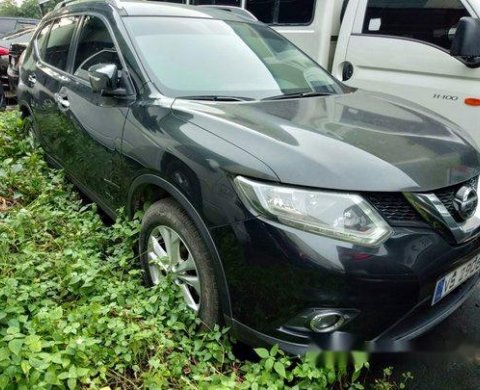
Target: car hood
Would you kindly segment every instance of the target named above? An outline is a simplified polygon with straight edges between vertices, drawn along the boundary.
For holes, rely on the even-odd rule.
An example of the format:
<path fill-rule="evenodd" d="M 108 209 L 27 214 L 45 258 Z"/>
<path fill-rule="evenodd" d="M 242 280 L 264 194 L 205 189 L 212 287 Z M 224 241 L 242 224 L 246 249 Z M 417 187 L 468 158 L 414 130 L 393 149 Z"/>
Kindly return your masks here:
<path fill-rule="evenodd" d="M 178 99 L 172 105 L 173 114 L 182 119 L 193 123 L 250 153 L 270 167 L 283 183 L 319 188 L 356 191 L 428 191 L 460 183 L 479 173 L 479 154 L 468 135 L 451 122 L 419 106 L 387 95 L 360 91 L 356 91 L 348 94 L 283 100 L 233 103 L 200 102 Z"/>

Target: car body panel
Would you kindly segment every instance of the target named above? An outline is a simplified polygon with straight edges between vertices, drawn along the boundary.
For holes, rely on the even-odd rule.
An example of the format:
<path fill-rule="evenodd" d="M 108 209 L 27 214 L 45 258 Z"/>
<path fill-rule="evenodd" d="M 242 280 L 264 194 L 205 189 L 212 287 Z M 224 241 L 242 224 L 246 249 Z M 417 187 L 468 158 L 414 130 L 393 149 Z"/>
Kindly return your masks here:
<path fill-rule="evenodd" d="M 267 180 L 279 180 L 270 168 L 251 154 L 207 131 L 189 122 L 172 115 L 169 101 L 164 105 L 152 102 L 153 104 L 134 104 L 129 112 L 125 126 L 122 149 L 125 163 L 120 176 L 124 179 L 120 184 L 121 189 L 129 185 L 139 173 L 155 173 L 166 179 L 179 189 L 199 211 L 208 226 L 216 226 L 228 223 L 236 218 L 245 218 L 238 206 L 231 214 L 225 212 L 224 206 L 237 198 L 229 179 L 235 174 L 258 177 Z"/>
<path fill-rule="evenodd" d="M 353 191 L 411 191 L 420 192 L 450 186 L 469 179 L 478 173 L 479 153 L 468 142 L 468 136 L 455 125 L 405 101 L 386 95 L 357 91 L 350 94 L 307 98 L 234 104 L 230 103 L 200 103 L 177 99 L 173 107 L 175 115 L 192 122 L 245 150 L 255 144 L 255 155 L 272 169 L 283 183 L 320 188 Z M 297 166 L 309 166 L 304 170 L 298 170 Z"/>

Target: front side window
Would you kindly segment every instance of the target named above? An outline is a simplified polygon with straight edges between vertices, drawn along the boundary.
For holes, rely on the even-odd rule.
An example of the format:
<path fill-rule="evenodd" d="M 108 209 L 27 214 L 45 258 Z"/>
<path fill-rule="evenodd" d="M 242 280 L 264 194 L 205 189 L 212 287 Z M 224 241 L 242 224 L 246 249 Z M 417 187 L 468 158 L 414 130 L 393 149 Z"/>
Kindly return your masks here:
<path fill-rule="evenodd" d="M 164 94 L 174 97 L 196 96 L 200 95 L 233 96 L 254 99 L 259 99 L 279 95 L 308 92 L 323 93 L 334 93 L 343 91 L 342 87 L 324 70 L 287 40 L 267 26 L 256 24 L 209 19 L 145 17 L 125 17 L 125 23 L 130 32 L 151 76 Z"/>
<path fill-rule="evenodd" d="M 74 66 L 74 75 L 86 80 L 88 80 L 88 69 L 94 65 L 101 64 L 116 64 L 119 70 L 121 70 L 121 63 L 112 38 L 104 22 L 96 16 L 86 16 L 82 25 L 75 57 Z"/>
<path fill-rule="evenodd" d="M 373 34 L 393 36 L 413 39 L 423 41 L 440 47 L 448 50 L 451 46 L 451 40 L 456 26 L 461 18 L 470 15 L 460 0 L 369 0 L 363 27 L 363 34 Z"/>
<path fill-rule="evenodd" d="M 315 0 L 247 0 L 246 8 L 261 21 L 268 24 L 281 25 L 304 25 L 309 24 L 312 22 L 314 14 Z"/>
<path fill-rule="evenodd" d="M 71 43 L 78 17 L 64 17 L 53 22 L 48 37 L 45 49 L 44 61 L 49 64 L 61 70 L 66 70 L 68 55 Z"/>

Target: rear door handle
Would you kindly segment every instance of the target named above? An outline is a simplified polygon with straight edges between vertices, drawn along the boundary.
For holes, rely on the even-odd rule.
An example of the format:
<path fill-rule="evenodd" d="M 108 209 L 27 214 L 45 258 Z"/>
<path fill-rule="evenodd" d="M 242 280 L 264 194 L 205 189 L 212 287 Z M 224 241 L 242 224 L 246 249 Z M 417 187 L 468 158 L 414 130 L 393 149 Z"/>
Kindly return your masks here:
<path fill-rule="evenodd" d="M 55 100 L 61 109 L 68 109 L 70 106 L 70 102 L 69 102 L 67 97 L 62 95 L 58 93 L 56 93 L 55 96 Z"/>
<path fill-rule="evenodd" d="M 33 72 L 32 74 L 29 74 L 27 79 L 28 79 L 29 82 L 33 85 L 35 85 L 36 81 L 37 81 L 36 76 Z"/>

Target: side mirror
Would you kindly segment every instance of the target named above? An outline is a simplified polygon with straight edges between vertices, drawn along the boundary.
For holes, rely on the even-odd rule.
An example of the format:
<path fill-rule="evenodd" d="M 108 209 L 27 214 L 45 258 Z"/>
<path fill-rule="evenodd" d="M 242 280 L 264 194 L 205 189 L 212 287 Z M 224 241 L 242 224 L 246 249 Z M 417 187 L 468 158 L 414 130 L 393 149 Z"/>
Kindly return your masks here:
<path fill-rule="evenodd" d="M 469 17 L 464 17 L 460 19 L 453 39 L 450 53 L 451 55 L 460 59 L 469 66 L 474 67 L 480 67 L 480 19 Z"/>
<path fill-rule="evenodd" d="M 113 64 L 98 64 L 90 67 L 88 70 L 90 84 L 93 92 L 99 93 L 106 96 L 112 96 L 117 94 L 118 75 L 117 65 Z"/>

